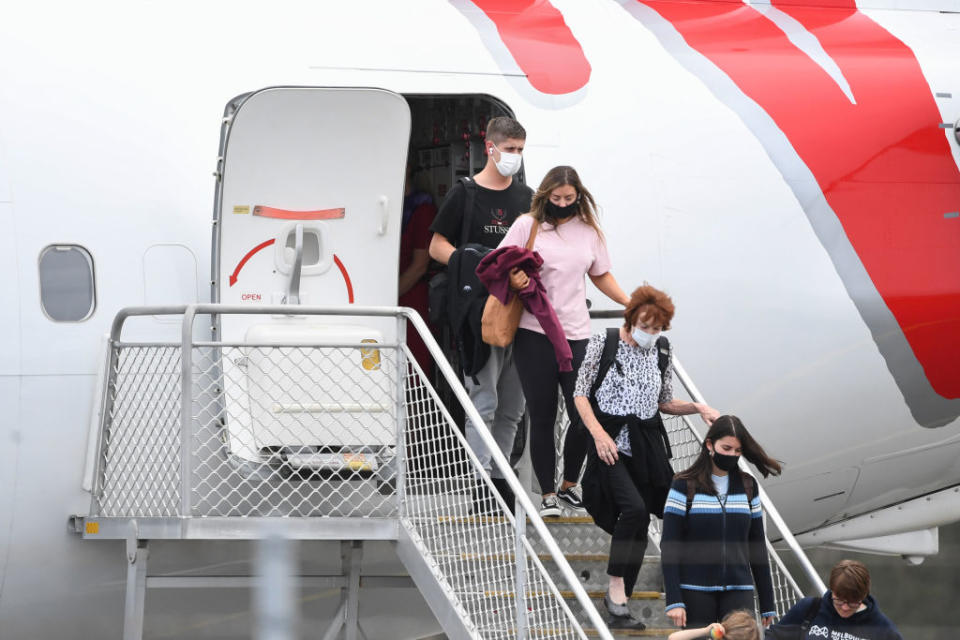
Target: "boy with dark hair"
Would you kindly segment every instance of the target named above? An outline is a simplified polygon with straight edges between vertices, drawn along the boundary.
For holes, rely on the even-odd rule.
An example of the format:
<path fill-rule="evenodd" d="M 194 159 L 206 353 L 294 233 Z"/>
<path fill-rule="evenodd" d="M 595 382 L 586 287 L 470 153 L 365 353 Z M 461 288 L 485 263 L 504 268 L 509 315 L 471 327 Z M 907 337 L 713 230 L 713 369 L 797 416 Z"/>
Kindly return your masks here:
<path fill-rule="evenodd" d="M 533 190 L 512 178 L 521 168 L 526 132 L 517 120 L 507 117 L 495 117 L 488 123 L 484 144 L 487 160 L 484 168 L 471 179 L 459 180 L 447 194 L 430 229 L 433 233 L 429 249 L 432 258 L 446 265 L 461 258 L 460 252 L 469 245 L 484 251 L 496 248 L 517 216 L 530 210 Z M 485 362 L 480 362 L 486 350 L 473 349 L 474 362 L 470 365 L 471 375 L 465 375 L 465 386 L 480 415 L 503 453 L 509 460 L 519 422 L 524 410 L 524 399 L 513 360 L 512 345 L 505 348 L 491 346 Z M 491 472 L 491 455 L 477 433 L 476 426 L 468 421 L 466 428 L 466 438 L 486 471 Z M 494 483 L 508 501 L 512 502 L 505 481 L 494 472 Z M 481 302 L 472 308 L 483 309 Z M 479 318 L 474 318 L 476 327 L 479 327 Z M 479 336 L 472 336 L 475 345 Z"/>

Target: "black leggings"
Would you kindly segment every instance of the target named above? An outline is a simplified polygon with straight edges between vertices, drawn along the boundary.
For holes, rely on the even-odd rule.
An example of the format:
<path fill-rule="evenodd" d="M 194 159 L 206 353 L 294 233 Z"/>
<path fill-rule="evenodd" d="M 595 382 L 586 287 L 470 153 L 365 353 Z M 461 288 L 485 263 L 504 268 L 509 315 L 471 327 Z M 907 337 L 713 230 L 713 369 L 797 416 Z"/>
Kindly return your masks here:
<path fill-rule="evenodd" d="M 687 628 L 703 627 L 715 622 L 719 622 L 730 612 L 740 609 L 745 609 L 755 615 L 754 596 L 754 590 L 746 590 L 706 592 L 686 589 L 682 589 L 682 595 L 687 614 Z"/>
<path fill-rule="evenodd" d="M 532 463 L 542 494 L 555 492 L 554 482 L 556 462 L 554 436 L 554 431 L 558 402 L 558 383 L 562 390 L 570 425 L 564 443 L 564 480 L 574 482 L 578 480 L 589 442 L 589 434 L 582 424 L 579 414 L 574 405 L 573 394 L 578 371 L 583 360 L 588 339 L 568 341 L 572 354 L 572 371 L 560 373 L 552 342 L 543 334 L 521 328 L 517 331 L 514 343 L 514 360 L 526 400 L 530 421 L 530 442 Z"/>

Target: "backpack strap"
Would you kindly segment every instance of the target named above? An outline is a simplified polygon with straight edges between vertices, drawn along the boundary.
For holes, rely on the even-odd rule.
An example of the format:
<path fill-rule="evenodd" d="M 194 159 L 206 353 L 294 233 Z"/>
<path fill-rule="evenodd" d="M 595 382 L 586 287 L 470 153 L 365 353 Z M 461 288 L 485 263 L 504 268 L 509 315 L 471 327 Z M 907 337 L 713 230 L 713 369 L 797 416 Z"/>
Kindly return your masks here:
<path fill-rule="evenodd" d="M 661 385 L 665 377 L 667 368 L 670 362 L 670 345 L 669 341 L 666 337 L 661 335 L 657 340 L 656 344 L 658 351 L 658 366 L 661 376 Z M 673 459 L 672 449 L 665 426 L 661 420 L 660 430 L 667 454 L 668 459 Z M 690 500 L 692 502 L 692 493 Z"/>
<path fill-rule="evenodd" d="M 658 350 L 658 367 L 662 377 L 664 376 L 670 360 L 670 345 L 669 341 L 666 337 L 661 335 L 658 339 L 656 343 Z"/>
<path fill-rule="evenodd" d="M 603 350 L 599 362 L 598 371 L 590 390 L 590 394 L 589 398 L 591 403 L 595 402 L 595 395 L 611 366 L 616 365 L 619 371 L 619 365 L 616 361 L 616 355 L 619 344 L 619 328 L 607 328 Z"/>
<path fill-rule="evenodd" d="M 461 222 L 461 230 L 459 247 L 462 248 L 468 243 L 471 225 L 474 213 L 474 207 L 476 192 L 477 190 L 475 181 L 469 177 L 462 177 L 458 179 L 466 194 L 466 200 L 464 212 Z"/>
<path fill-rule="evenodd" d="M 813 601 L 808 609 L 804 618 L 801 624 L 801 630 L 800 637 L 805 638 L 810 627 L 821 605 L 822 598 L 820 596 L 813 598 Z"/>
<path fill-rule="evenodd" d="M 748 504 L 751 503 L 756 494 L 756 488 L 755 479 L 750 475 L 746 473 L 740 473 L 745 493 L 748 500 Z"/>

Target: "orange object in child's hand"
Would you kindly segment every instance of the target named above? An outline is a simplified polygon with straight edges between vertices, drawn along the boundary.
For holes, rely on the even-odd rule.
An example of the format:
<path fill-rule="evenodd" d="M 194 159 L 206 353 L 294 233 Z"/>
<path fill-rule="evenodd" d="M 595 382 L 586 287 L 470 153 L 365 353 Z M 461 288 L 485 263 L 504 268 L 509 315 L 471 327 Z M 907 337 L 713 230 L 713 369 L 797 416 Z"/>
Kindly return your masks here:
<path fill-rule="evenodd" d="M 723 629 L 722 625 L 717 624 L 712 626 L 710 630 L 710 636 L 712 640 L 719 640 L 723 638 L 725 634 L 724 627 Z"/>

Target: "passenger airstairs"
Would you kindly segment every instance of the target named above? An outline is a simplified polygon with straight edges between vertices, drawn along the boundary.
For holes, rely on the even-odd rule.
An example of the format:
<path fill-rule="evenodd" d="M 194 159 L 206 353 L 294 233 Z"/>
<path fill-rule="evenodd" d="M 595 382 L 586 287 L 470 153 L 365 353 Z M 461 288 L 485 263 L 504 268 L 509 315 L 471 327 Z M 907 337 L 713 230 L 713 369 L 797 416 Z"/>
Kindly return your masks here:
<path fill-rule="evenodd" d="M 468 417 L 480 421 L 463 388 L 419 316 L 405 308 L 317 307 L 262 306 L 193 305 L 175 308 L 123 309 L 114 322 L 104 372 L 99 424 L 91 447 L 92 498 L 89 514 L 72 518 L 76 531 L 85 539 L 126 539 L 127 583 L 123 638 L 142 638 L 146 587 L 247 586 L 252 577 L 155 576 L 148 573 L 149 544 L 158 540 L 259 540 L 275 535 L 296 540 L 341 540 L 342 571 L 336 575 L 303 577 L 304 583 L 341 589 L 341 606 L 320 638 L 364 637 L 357 605 L 364 585 L 417 587 L 449 638 L 612 638 L 595 605 L 603 595 L 608 537 L 583 516 L 567 516 L 545 524 L 488 432 L 481 432 L 497 466 L 517 495 L 516 516 L 505 505 L 402 339 L 410 322 L 420 333 Z M 641 576 L 634 610 L 651 628 L 628 635 L 666 636 L 658 558 L 652 555 Z M 182 340 L 175 342 L 124 341 L 124 327 L 132 317 L 164 315 L 182 318 Z M 364 541 L 390 540 L 410 577 L 359 575 Z M 198 322 L 242 315 L 262 317 L 242 341 L 196 340 Z M 667 422 L 679 470 L 699 449 L 698 433 L 686 419 L 670 418 Z M 779 612 L 784 612 L 802 593 L 771 547 Z M 793 539 L 762 491 L 765 507 L 785 540 Z M 477 482 L 485 486 L 483 515 L 473 514 Z M 374 328 L 395 322 L 397 341 L 383 339 Z M 793 547 L 817 590 L 823 587 L 799 549 Z M 678 365 L 678 376 L 690 394 L 698 393 Z"/>

